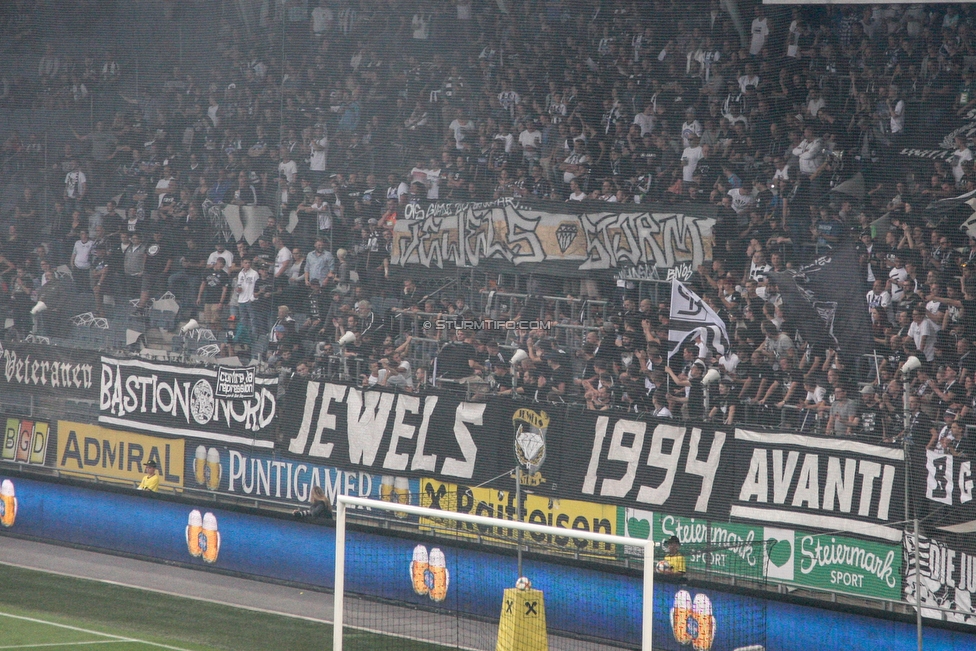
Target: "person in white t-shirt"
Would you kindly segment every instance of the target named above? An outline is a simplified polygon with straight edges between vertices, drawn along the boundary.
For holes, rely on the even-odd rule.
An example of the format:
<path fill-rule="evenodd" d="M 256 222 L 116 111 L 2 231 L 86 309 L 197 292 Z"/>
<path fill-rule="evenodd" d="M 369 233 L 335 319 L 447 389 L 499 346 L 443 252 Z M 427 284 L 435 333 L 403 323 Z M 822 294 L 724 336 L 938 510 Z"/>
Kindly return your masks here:
<path fill-rule="evenodd" d="M 905 102 L 899 96 L 899 88 L 893 85 L 889 87 L 888 97 L 886 101 L 889 113 L 889 121 L 891 136 L 896 137 L 904 131 L 905 125 Z"/>
<path fill-rule="evenodd" d="M 290 185 L 296 182 L 298 171 L 297 164 L 291 157 L 290 151 L 286 147 L 282 147 L 280 150 L 281 159 L 278 165 L 278 170 L 279 176 L 284 176 L 286 180 Z"/>
<path fill-rule="evenodd" d="M 519 135 L 518 141 L 523 151 L 523 159 L 528 162 L 532 163 L 539 160 L 542 144 L 542 134 L 534 120 L 530 120 L 526 122 L 525 128 Z"/>
<path fill-rule="evenodd" d="M 768 21 L 764 14 L 762 6 L 756 6 L 755 13 L 756 16 L 752 22 L 751 27 L 751 38 L 749 52 L 751 56 L 758 56 L 765 44 L 770 32 L 768 25 Z"/>
<path fill-rule="evenodd" d="M 641 130 L 641 137 L 653 131 L 656 122 L 656 118 L 654 114 L 654 105 L 650 102 L 642 112 L 634 116 L 633 123 L 638 125 Z"/>
<path fill-rule="evenodd" d="M 238 313 L 242 324 L 248 331 L 252 339 L 258 335 L 256 313 L 254 309 L 254 295 L 255 285 L 259 277 L 258 272 L 251 268 L 251 258 L 244 258 L 241 262 L 241 268 L 235 284 L 235 292 L 237 296 Z"/>
<path fill-rule="evenodd" d="M 703 132 L 702 127 L 696 117 L 695 109 L 690 107 L 685 110 L 685 121 L 681 128 L 682 144 L 686 148 L 692 145 L 690 140 L 692 136 L 700 138 Z"/>
<path fill-rule="evenodd" d="M 277 251 L 275 256 L 274 273 L 274 278 L 284 278 L 293 263 L 293 255 L 290 249 L 286 246 L 280 237 L 274 237 L 273 244 Z"/>
<path fill-rule="evenodd" d="M 683 181 L 687 183 L 693 182 L 695 173 L 698 163 L 702 157 L 702 148 L 699 143 L 699 137 L 693 136 L 690 140 L 690 145 L 684 149 L 681 157 Z"/>
<path fill-rule="evenodd" d="M 475 123 L 469 118 L 465 118 L 463 109 L 458 108 L 456 112 L 454 120 L 450 123 L 448 128 L 450 133 L 456 144 L 456 150 L 464 150 L 462 144 L 464 140 L 474 135 L 477 130 Z"/>
<path fill-rule="evenodd" d="M 90 270 L 91 256 L 95 243 L 89 239 L 89 234 L 87 229 L 83 229 L 79 232 L 81 238 L 74 243 L 70 263 L 72 270 Z"/>
<path fill-rule="evenodd" d="M 743 182 L 742 186 L 738 188 L 734 188 L 728 191 L 728 195 L 731 199 L 732 207 L 736 214 L 740 214 L 755 202 L 752 190 L 751 184 L 747 182 Z"/>
<path fill-rule="evenodd" d="M 570 192 L 569 196 L 568 201 L 584 201 L 587 197 L 586 193 L 582 191 L 578 181 L 574 179 L 570 181 Z"/>
<path fill-rule="evenodd" d="M 955 140 L 956 149 L 950 159 L 951 172 L 957 184 L 961 181 L 965 174 L 966 170 L 964 165 L 971 165 L 974 158 L 971 150 L 967 147 L 965 137 L 956 135 Z"/>
<path fill-rule="evenodd" d="M 930 362 L 934 360 L 937 331 L 936 325 L 929 319 L 924 307 L 917 307 L 913 313 L 913 320 L 908 330 L 908 336 L 912 338 L 919 352 L 923 354 L 926 361 Z"/>
<path fill-rule="evenodd" d="M 328 159 L 329 141 L 324 128 L 320 125 L 315 127 L 312 138 L 309 143 L 310 149 L 310 170 L 315 178 L 315 182 L 320 182 L 324 180 L 327 167 Z"/>
<path fill-rule="evenodd" d="M 215 244 L 215 250 L 209 254 L 206 265 L 207 269 L 212 269 L 219 257 L 225 260 L 225 269 L 230 269 L 234 261 L 234 257 L 233 253 L 225 248 L 225 244 L 221 241 L 217 241 Z"/>

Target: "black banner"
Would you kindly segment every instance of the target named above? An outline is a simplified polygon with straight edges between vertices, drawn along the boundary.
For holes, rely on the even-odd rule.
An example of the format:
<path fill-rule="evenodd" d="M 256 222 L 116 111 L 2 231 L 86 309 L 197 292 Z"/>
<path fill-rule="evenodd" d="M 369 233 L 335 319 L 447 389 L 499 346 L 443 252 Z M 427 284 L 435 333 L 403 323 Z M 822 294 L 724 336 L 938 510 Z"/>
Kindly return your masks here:
<path fill-rule="evenodd" d="M 873 346 L 869 316 L 862 301 L 850 300 L 851 291 L 860 289 L 865 282 L 861 275 L 853 247 L 841 246 L 795 271 L 773 274 L 788 312 L 794 316 L 794 320 L 804 340 L 822 346 L 834 348 L 851 363 L 862 355 L 871 352 Z"/>
<path fill-rule="evenodd" d="M 217 371 L 216 390 L 215 395 L 219 398 L 253 398 L 255 391 L 255 382 L 256 374 L 255 367 L 228 367 L 220 366 Z"/>
<path fill-rule="evenodd" d="M 159 433 L 240 444 L 261 448 L 272 448 L 277 402 L 277 378 L 254 378 L 254 392 L 251 398 L 222 398 L 217 395 L 218 370 L 211 368 L 195 368 L 153 363 L 141 360 L 125 360 L 102 356 L 99 399 L 100 411 L 99 420 L 102 424 L 152 433 Z"/>
<path fill-rule="evenodd" d="M 470 403 L 448 394 L 406 395 L 329 383 L 309 382 L 302 403 L 302 418 L 281 451 L 317 463 L 364 472 L 510 489 L 517 459 L 544 459 L 540 469 L 525 479 L 529 491 L 551 497 L 621 505 L 691 517 L 781 524 L 846 532 L 898 542 L 902 531 L 890 523 L 900 520 L 903 506 L 903 450 L 845 439 L 683 424 L 673 421 L 617 417 L 560 406 L 522 403 L 504 399 Z"/>
<path fill-rule="evenodd" d="M 94 400 L 97 396 L 99 356 L 96 352 L 31 343 L 18 343 L 0 342 L 0 357 L 3 363 L 3 368 L 0 374 L 0 392 L 8 391 L 56 394 L 63 397 Z"/>

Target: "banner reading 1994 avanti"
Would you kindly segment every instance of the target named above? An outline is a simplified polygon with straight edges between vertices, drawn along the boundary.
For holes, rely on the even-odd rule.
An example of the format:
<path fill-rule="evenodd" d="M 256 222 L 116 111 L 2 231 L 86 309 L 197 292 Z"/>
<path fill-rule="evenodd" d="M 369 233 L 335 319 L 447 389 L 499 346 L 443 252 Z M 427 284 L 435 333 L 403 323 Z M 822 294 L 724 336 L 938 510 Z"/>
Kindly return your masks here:
<path fill-rule="evenodd" d="M 433 479 L 447 483 L 510 489 L 518 440 L 522 456 L 543 457 L 541 469 L 527 477 L 536 495 L 660 511 L 691 517 L 833 531 L 899 542 L 902 530 L 895 523 L 903 509 L 903 450 L 838 438 L 679 424 L 675 422 L 614 416 L 566 407 L 499 400 L 469 403 L 449 394 L 408 395 L 331 383 L 309 382 L 303 395 L 288 397 L 288 410 L 296 412 L 296 423 L 285 430 L 280 454 L 374 474 Z"/>
<path fill-rule="evenodd" d="M 222 369 L 177 366 L 138 360 L 117 359 L 103 356 L 101 362 L 99 400 L 101 424 L 157 434 L 164 434 L 231 443 L 269 449 L 274 447 L 273 435 L 277 406 L 276 392 L 279 379 L 256 377 L 246 369 L 241 370 L 240 384 L 253 384 L 253 389 L 238 396 L 233 395 L 234 379 Z"/>

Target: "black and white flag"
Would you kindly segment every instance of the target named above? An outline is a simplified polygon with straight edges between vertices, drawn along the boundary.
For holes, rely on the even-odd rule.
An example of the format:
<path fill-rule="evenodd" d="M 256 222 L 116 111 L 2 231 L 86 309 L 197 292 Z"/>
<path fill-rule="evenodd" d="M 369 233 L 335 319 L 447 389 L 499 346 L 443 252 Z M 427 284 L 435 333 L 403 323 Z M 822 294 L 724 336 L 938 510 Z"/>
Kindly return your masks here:
<path fill-rule="evenodd" d="M 717 313 L 706 304 L 697 294 L 677 280 L 672 281 L 670 309 L 669 339 L 670 347 L 668 358 L 680 349 L 682 344 L 691 337 L 701 336 L 705 345 L 721 354 L 725 354 L 730 345 L 725 323 Z"/>

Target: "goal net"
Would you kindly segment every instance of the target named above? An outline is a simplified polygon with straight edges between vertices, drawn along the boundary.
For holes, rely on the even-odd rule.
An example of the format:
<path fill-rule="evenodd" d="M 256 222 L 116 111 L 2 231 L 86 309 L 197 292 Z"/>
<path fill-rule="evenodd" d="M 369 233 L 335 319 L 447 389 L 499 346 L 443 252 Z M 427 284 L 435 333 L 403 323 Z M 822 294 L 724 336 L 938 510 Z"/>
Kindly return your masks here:
<path fill-rule="evenodd" d="M 759 594 L 764 586 L 764 572 L 745 560 L 765 557 L 762 541 L 681 549 L 686 571 L 681 574 L 659 541 L 628 538 L 586 529 L 579 521 L 558 527 L 468 514 L 342 495 L 336 503 L 335 616 L 334 649 L 417 650 L 452 648 L 491 651 L 586 651 L 609 648 L 687 651 L 756 651 L 765 647 L 765 605 Z M 363 516 L 369 518 L 371 526 L 358 525 Z M 655 563 L 645 564 L 643 558 L 653 555 Z M 519 545 L 523 551 L 520 570 Z"/>

